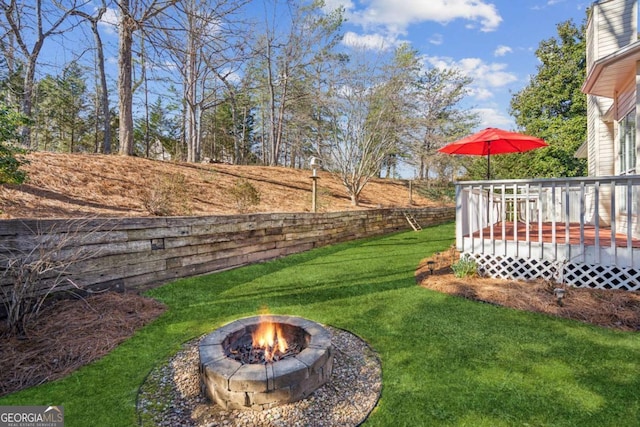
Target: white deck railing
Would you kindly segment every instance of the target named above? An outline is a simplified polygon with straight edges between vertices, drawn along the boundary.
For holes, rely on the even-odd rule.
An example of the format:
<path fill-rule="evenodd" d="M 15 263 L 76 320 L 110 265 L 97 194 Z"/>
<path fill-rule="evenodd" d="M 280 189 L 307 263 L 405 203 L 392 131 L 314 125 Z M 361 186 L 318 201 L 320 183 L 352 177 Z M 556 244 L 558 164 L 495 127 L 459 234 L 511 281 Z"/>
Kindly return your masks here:
<path fill-rule="evenodd" d="M 640 250 L 637 243 L 640 236 L 640 174 L 631 176 L 564 178 L 552 179 L 485 181 L 460 182 L 456 184 L 456 237 L 458 249 L 462 252 L 496 254 L 559 261 L 572 261 L 594 264 L 609 264 L 623 267 L 640 268 Z"/>

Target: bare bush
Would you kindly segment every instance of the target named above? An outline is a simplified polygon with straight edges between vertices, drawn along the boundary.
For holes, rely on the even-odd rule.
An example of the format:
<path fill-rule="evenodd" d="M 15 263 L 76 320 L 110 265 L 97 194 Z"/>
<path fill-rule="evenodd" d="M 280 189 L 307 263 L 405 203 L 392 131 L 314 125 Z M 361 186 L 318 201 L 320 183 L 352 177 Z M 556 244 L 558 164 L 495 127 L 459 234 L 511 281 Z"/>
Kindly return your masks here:
<path fill-rule="evenodd" d="M 232 187 L 228 191 L 229 195 L 234 199 L 239 212 L 246 212 L 250 207 L 258 205 L 260 202 L 260 194 L 257 188 L 252 183 L 245 179 L 237 179 Z"/>
<path fill-rule="evenodd" d="M 157 216 L 185 215 L 190 213 L 187 184 L 185 176 L 179 173 L 158 176 L 143 193 L 141 198 L 144 208 L 151 214 Z"/>
<path fill-rule="evenodd" d="M 67 290 L 74 291 L 82 288 L 71 277 L 70 270 L 73 265 L 97 256 L 97 250 L 88 249 L 81 243 L 94 232 L 85 230 L 89 220 L 71 220 L 62 224 L 58 223 L 47 230 L 29 228 L 32 237 L 0 243 L 0 267 L 2 271 L 0 278 L 0 297 L 6 313 L 7 331 L 11 334 L 23 336 L 26 332 L 26 324 L 37 318 L 44 304 L 53 293 Z"/>

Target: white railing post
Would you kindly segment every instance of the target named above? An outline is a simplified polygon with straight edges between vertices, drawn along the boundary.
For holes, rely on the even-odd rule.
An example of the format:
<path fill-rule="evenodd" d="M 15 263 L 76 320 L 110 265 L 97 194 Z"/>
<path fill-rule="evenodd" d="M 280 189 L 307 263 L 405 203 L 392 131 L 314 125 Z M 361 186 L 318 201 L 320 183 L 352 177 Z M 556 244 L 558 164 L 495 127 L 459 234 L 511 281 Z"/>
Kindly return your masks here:
<path fill-rule="evenodd" d="M 594 242 L 595 246 L 595 262 L 599 264 L 601 261 L 601 256 L 600 233 L 600 219 L 599 215 L 600 193 L 600 182 L 596 181 L 594 184 L 594 210 L 593 217 L 595 234 L 595 238 Z"/>
<path fill-rule="evenodd" d="M 544 259 L 543 229 L 543 197 L 542 184 L 538 185 L 537 209 L 538 223 L 538 233 L 539 255 L 538 259 Z"/>
<path fill-rule="evenodd" d="M 464 217 L 463 213 L 466 201 L 463 195 L 462 184 L 456 182 L 455 187 L 456 215 L 456 247 L 458 251 L 463 252 L 464 248 L 463 246 L 464 226 L 463 222 L 465 218 Z"/>
<path fill-rule="evenodd" d="M 556 215 L 557 209 L 555 205 L 556 203 L 556 185 L 554 181 L 551 188 L 552 214 L 551 216 L 552 220 L 552 241 L 554 257 L 553 259 L 556 260 L 558 259 L 558 251 L 556 227 Z"/>
<path fill-rule="evenodd" d="M 507 247 L 506 228 L 507 214 L 506 209 L 507 211 L 506 196 L 506 188 L 505 184 L 501 184 L 501 203 L 502 207 L 501 208 L 502 216 L 501 221 L 502 219 L 501 228 L 501 237 L 503 248 L 503 255 L 506 256 L 507 254 Z"/>
<path fill-rule="evenodd" d="M 583 180 L 580 184 L 580 204 L 579 202 L 580 210 L 579 218 L 580 230 L 580 253 L 582 258 L 582 262 L 585 262 L 585 255 L 586 257 L 585 250 L 585 183 Z"/>
<path fill-rule="evenodd" d="M 616 181 L 612 179 L 611 184 L 611 193 L 610 204 L 611 208 L 610 217 L 610 231 L 611 249 L 613 253 L 613 264 L 616 265 L 618 264 L 618 258 L 616 236 L 617 225 L 616 224 L 616 196 L 617 190 Z"/>
<path fill-rule="evenodd" d="M 626 187 L 627 191 L 627 202 L 626 206 L 627 214 L 627 246 L 628 256 L 632 263 L 633 261 L 632 232 L 633 218 L 632 213 L 633 195 L 632 182 L 631 178 L 627 178 L 627 183 Z"/>

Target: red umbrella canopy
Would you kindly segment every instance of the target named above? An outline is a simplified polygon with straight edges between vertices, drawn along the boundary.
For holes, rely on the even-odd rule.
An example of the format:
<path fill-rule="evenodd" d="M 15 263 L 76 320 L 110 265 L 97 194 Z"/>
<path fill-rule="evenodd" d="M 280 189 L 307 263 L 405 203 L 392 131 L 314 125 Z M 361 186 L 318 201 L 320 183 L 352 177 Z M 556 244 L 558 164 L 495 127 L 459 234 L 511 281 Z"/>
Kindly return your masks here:
<path fill-rule="evenodd" d="M 444 153 L 451 154 L 487 156 L 488 167 L 487 170 L 487 178 L 490 179 L 490 155 L 495 154 L 500 154 L 524 152 L 544 147 L 548 145 L 545 141 L 539 138 L 523 134 L 503 130 L 495 128 L 487 128 L 483 130 L 442 147 L 438 151 Z"/>
<path fill-rule="evenodd" d="M 495 128 L 488 128 L 454 142 L 443 147 L 437 151 L 450 154 L 475 155 L 485 155 L 524 152 L 543 147 L 548 145 L 542 139 L 527 135 L 503 130 Z"/>

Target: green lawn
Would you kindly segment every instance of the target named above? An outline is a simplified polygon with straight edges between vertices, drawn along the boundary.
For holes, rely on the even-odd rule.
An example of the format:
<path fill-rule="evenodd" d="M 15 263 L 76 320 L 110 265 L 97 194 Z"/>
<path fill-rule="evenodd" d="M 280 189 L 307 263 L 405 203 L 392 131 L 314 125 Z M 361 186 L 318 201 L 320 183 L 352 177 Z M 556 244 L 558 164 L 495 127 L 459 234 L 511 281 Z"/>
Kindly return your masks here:
<path fill-rule="evenodd" d="M 516 426 L 640 426 L 640 334 L 616 332 L 575 322 L 468 301 L 420 288 L 415 284 L 414 271 L 422 258 L 450 246 L 455 226 L 449 225 L 332 246 L 278 260 L 211 275 L 177 281 L 148 293 L 171 307 L 167 313 L 99 361 L 60 381 L 29 389 L 0 399 L 0 405 L 64 405 L 66 426 L 128 426 L 137 424 L 135 405 L 137 390 L 150 370 L 180 348 L 180 344 L 239 317 L 257 314 L 265 305 L 272 313 L 297 315 L 348 330 L 366 339 L 381 357 L 383 368 L 383 391 L 379 405 L 365 425 L 370 426 Z"/>

